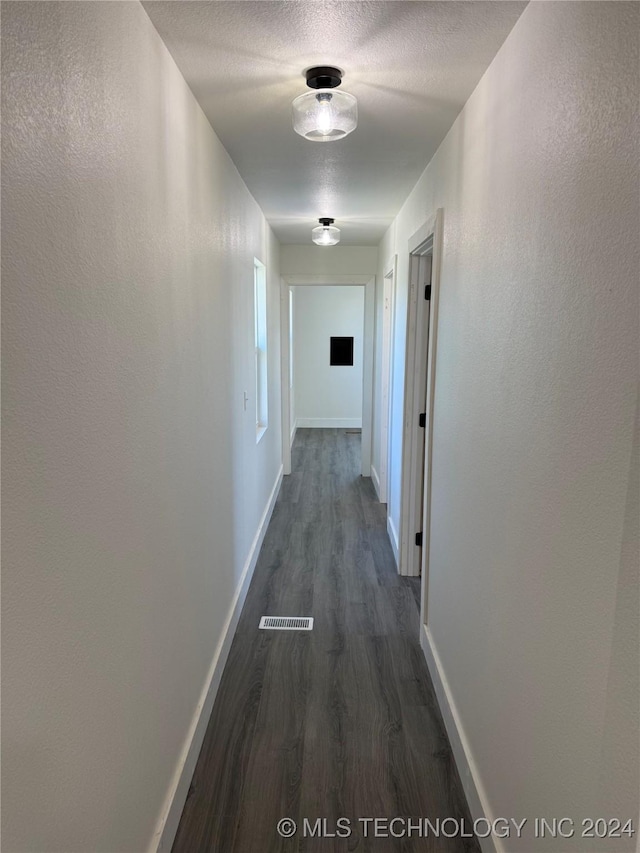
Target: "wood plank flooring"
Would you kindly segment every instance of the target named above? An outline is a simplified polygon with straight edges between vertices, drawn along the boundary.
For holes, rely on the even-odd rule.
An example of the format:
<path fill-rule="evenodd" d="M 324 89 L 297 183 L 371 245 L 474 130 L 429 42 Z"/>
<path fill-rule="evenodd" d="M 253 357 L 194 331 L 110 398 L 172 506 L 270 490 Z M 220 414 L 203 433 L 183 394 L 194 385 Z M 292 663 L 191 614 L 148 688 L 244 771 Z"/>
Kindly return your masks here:
<path fill-rule="evenodd" d="M 471 821 L 419 642 L 419 581 L 398 577 L 386 531 L 385 507 L 377 502 L 370 479 L 359 476 L 360 436 L 340 430 L 300 429 L 293 448 L 292 474 L 284 479 L 235 636 L 173 848 L 173 853 L 295 853 L 318 851 L 480 853 L 475 838 L 425 836 L 415 830 L 406 838 L 406 823 L 393 826 L 404 838 L 374 837 L 372 824 L 365 838 L 359 818 L 464 819 L 468 833 Z M 268 632 L 257 630 L 261 615 L 303 615 L 315 618 L 313 632 Z M 335 833 L 337 818 L 349 818 L 353 833 L 348 837 L 303 837 L 303 819 L 327 818 L 326 831 Z M 285 816 L 298 822 L 298 831 L 291 839 L 280 838 L 275 825 Z"/>

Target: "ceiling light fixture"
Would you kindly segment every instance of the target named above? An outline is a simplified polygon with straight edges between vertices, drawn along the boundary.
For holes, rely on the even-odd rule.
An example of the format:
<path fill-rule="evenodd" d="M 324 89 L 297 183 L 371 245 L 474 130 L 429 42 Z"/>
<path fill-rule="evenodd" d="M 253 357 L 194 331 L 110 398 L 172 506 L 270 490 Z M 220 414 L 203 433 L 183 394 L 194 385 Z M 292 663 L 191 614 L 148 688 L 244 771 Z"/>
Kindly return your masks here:
<path fill-rule="evenodd" d="M 314 243 L 321 246 L 327 246 L 336 245 L 340 239 L 340 230 L 332 224 L 335 220 L 332 218 L 319 218 L 321 225 L 312 229 L 312 238 Z"/>
<path fill-rule="evenodd" d="M 307 86 L 317 91 L 303 93 L 292 102 L 293 127 L 298 134 L 311 141 L 331 141 L 343 138 L 354 130 L 357 124 L 357 99 L 349 93 L 335 90 L 341 83 L 342 71 L 334 67 L 323 66 L 312 68 L 306 71 Z"/>

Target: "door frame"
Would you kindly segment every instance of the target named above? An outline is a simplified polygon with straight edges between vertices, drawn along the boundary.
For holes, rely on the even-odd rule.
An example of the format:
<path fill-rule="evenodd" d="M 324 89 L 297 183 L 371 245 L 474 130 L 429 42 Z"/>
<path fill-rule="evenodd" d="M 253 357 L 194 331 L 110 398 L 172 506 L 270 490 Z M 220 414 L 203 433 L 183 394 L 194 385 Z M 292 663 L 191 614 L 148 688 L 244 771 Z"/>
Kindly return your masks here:
<path fill-rule="evenodd" d="M 442 250 L 443 210 L 439 209 L 409 238 L 408 247 L 410 276 L 407 311 L 407 328 L 405 362 L 405 386 L 403 410 L 403 435 L 401 493 L 399 574 L 407 576 L 422 575 L 421 618 L 426 623 L 430 537 L 432 452 L 436 366 L 437 326 Z M 422 468 L 424 474 L 421 517 L 416 496 L 416 463 L 423 451 L 424 462 Z M 423 290 L 424 258 L 431 255 L 431 297 L 426 307 Z M 420 389 L 426 389 L 424 430 L 418 426 L 419 404 L 421 400 Z M 423 532 L 420 561 L 416 560 L 415 532 Z"/>
<path fill-rule="evenodd" d="M 293 426 L 290 421 L 289 366 L 289 288 L 295 286 L 363 286 L 365 292 L 363 343 L 363 395 L 362 418 L 361 459 L 361 476 L 371 476 L 371 460 L 373 413 L 373 368 L 374 360 L 375 276 L 365 275 L 311 275 L 289 274 L 281 276 L 280 298 L 281 308 L 281 397 L 283 474 L 291 474 L 291 449 Z"/>
<path fill-rule="evenodd" d="M 378 406 L 380 429 L 380 469 L 377 473 L 378 496 L 381 503 L 388 503 L 389 493 L 389 478 L 391 446 L 390 442 L 391 428 L 391 401 L 393 397 L 393 337 L 395 325 L 395 298 L 397 267 L 397 256 L 395 253 L 384 267 L 382 286 L 382 311 L 380 381 L 380 400 Z"/>

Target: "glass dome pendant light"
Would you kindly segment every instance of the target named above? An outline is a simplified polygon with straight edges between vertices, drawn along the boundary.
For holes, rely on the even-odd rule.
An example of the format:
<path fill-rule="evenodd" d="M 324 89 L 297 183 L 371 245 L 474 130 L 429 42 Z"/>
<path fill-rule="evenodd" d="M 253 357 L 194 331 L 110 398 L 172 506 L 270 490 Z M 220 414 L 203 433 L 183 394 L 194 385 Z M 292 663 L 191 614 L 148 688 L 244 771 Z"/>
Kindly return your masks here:
<path fill-rule="evenodd" d="M 341 85 L 342 71 L 334 67 L 322 66 L 306 70 L 307 85 L 315 91 L 305 93 L 297 97 L 292 104 L 293 127 L 298 134 L 311 141 L 332 141 L 343 138 L 354 130 L 357 124 L 357 99 L 347 92 L 337 91 L 337 87 Z"/>
<path fill-rule="evenodd" d="M 315 244 L 322 246 L 327 246 L 336 245 L 340 239 L 340 230 L 332 224 L 335 220 L 332 218 L 319 218 L 320 225 L 312 229 L 312 239 Z"/>

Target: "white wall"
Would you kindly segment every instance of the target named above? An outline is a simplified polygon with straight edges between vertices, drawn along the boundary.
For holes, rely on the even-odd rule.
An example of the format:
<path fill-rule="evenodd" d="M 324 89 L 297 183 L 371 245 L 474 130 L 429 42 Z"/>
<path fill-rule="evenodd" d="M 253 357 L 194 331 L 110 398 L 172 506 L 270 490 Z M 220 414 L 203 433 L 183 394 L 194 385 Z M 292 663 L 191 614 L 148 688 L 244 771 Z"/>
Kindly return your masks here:
<path fill-rule="evenodd" d="M 324 247 L 311 245 L 282 245 L 280 261 L 282 275 L 369 275 L 373 276 L 377 273 L 378 257 L 378 248 L 367 246 L 342 246 Z"/>
<path fill-rule="evenodd" d="M 490 811 L 496 816 L 638 817 L 638 476 L 631 467 L 638 382 L 638 39 L 638 8 L 634 3 L 530 3 L 382 241 L 378 282 L 389 258 L 398 253 L 396 352 L 404 352 L 408 269 L 407 241 L 437 208 L 444 208 L 444 239 L 436 375 L 428 625 Z M 390 513 L 398 527 L 402 413 L 403 359 L 395 359 Z M 509 840 L 505 850 L 635 850 L 635 840 L 588 842 L 577 833 L 573 841 Z"/>
<path fill-rule="evenodd" d="M 139 3 L 6 3 L 3 8 L 3 485 L 4 489 L 3 594 L 3 850 L 67 852 L 142 851 L 148 847 L 168 793 L 258 527 L 280 468 L 279 329 L 278 244 Z M 268 432 L 256 446 L 253 392 L 253 256 L 266 263 L 269 275 L 270 419 Z M 252 395 L 247 412 L 242 411 L 244 389 Z"/>
<path fill-rule="evenodd" d="M 358 428 L 362 426 L 364 304 L 364 286 L 302 286 L 295 289 L 294 334 L 295 408 L 297 427 L 349 427 Z M 330 340 L 332 336 L 352 336 L 354 340 L 354 366 L 329 366 Z"/>

